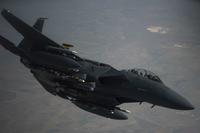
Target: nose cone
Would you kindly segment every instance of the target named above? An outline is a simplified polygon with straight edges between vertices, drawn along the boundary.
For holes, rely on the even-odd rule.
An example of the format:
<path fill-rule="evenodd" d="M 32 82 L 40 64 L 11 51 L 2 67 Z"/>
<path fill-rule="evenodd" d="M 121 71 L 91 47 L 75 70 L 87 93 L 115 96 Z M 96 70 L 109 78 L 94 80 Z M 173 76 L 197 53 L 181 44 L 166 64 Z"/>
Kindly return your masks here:
<path fill-rule="evenodd" d="M 171 100 L 173 101 L 171 101 L 174 106 L 176 108 L 174 109 L 183 110 L 193 110 L 194 108 L 194 106 L 188 101 L 183 97 L 177 94 L 176 93 L 176 97 L 172 97 L 172 99 Z"/>
<path fill-rule="evenodd" d="M 183 97 L 174 91 L 166 87 L 164 93 L 165 91 L 164 97 L 163 97 L 166 101 L 166 103 L 167 107 L 179 110 L 193 110 L 194 108 L 194 106 L 188 101 Z"/>

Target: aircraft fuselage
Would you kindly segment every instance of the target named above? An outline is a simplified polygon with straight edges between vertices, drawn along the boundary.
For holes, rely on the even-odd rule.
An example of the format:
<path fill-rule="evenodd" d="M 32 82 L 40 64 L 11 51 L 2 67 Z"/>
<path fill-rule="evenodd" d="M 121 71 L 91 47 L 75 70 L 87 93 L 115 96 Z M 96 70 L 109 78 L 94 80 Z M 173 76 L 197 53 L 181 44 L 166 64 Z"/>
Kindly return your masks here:
<path fill-rule="evenodd" d="M 43 35 L 42 32 L 43 25 L 45 18 L 39 18 L 33 26 L 33 27 L 27 24 L 15 16 L 8 10 L 4 9 L 1 13 L 4 18 L 21 34 L 25 37 L 17 47 L 15 45 L 4 37 L 0 36 L 0 44 L 6 49 L 12 53 L 20 57 L 22 63 L 27 67 L 42 86 L 49 92 L 54 95 L 60 96 L 62 98 L 67 99 L 80 108 L 87 111 L 109 118 L 123 120 L 128 118 L 124 113 L 129 113 L 129 111 L 119 108 L 118 105 L 131 102 L 140 102 L 138 103 L 146 102 L 150 103 L 154 106 L 156 105 L 179 110 L 190 110 L 194 108 L 187 100 L 177 93 L 166 86 L 157 75 L 147 70 L 143 69 L 118 70 L 107 64 L 102 63 L 79 57 L 73 52 L 68 49 L 74 45 L 66 44 L 60 45 Z"/>

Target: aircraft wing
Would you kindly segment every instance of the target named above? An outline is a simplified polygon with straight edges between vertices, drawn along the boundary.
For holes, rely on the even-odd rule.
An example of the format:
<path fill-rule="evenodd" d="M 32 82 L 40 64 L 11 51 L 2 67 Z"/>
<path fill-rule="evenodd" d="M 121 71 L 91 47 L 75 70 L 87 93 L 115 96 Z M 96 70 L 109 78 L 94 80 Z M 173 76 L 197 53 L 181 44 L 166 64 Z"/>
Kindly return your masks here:
<path fill-rule="evenodd" d="M 42 20 L 39 20 L 41 21 L 37 23 L 33 26 L 36 27 L 34 28 L 33 27 L 27 24 L 20 19 L 13 15 L 9 10 L 3 9 L 1 13 L 4 18 L 21 34 L 28 40 L 30 41 L 28 42 L 34 43 L 34 48 L 40 48 L 45 46 L 43 45 L 50 45 L 56 47 L 61 47 L 61 46 L 44 35 L 40 32 L 42 25 Z M 37 30 L 38 29 L 34 29 L 37 28 L 39 29 Z"/>
<path fill-rule="evenodd" d="M 1 36 L 0 37 L 0 45 L 1 45 L 7 50 L 11 52 L 16 55 L 23 57 L 28 58 L 22 50 L 15 46 L 12 42 Z"/>
<path fill-rule="evenodd" d="M 25 38 L 19 43 L 18 47 L 24 50 L 28 50 L 26 51 L 30 50 L 33 44 L 30 42 L 33 41 L 28 39 L 30 38 Z M 38 18 L 34 24 L 33 27 L 34 28 L 40 32 L 42 32 L 45 19 L 48 19 L 46 18 Z"/>

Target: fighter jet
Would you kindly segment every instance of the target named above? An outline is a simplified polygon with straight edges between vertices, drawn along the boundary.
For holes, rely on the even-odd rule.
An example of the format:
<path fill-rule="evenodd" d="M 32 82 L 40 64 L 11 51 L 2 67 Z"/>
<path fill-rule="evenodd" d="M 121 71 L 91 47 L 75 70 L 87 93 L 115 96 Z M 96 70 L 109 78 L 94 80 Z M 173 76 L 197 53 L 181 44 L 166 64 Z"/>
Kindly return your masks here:
<path fill-rule="evenodd" d="M 120 120 L 124 120 L 128 119 L 126 113 L 130 113 L 130 111 L 120 108 L 119 105 L 126 103 L 136 102 L 140 103 L 144 102 L 151 103 L 153 108 L 155 105 L 178 110 L 191 110 L 195 108 L 183 97 L 165 85 L 163 81 L 155 74 L 147 70 L 138 68 L 127 70 L 118 70 L 107 64 L 94 61 L 80 57 L 73 51 L 69 49 L 74 45 L 66 44 L 60 45 L 42 34 L 43 25 L 46 18 L 39 18 L 32 27 L 11 13 L 9 10 L 3 9 L 1 13 L 4 18 L 24 37 L 20 44 L 16 46 L 12 42 L 1 36 L 0 37 L 0 44 L 6 49 L 20 58 L 21 63 L 25 65 L 41 85 L 50 93 L 54 95 L 70 101 L 77 106 L 82 109 L 89 112 L 108 118 Z"/>

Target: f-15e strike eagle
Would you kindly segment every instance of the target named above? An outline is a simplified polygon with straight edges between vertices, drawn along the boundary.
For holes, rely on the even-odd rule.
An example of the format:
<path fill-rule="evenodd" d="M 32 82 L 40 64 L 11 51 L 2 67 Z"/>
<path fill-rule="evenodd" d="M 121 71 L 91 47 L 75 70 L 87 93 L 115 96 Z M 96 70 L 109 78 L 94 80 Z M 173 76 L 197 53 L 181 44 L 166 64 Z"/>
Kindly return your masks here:
<path fill-rule="evenodd" d="M 71 101 L 75 105 L 82 109 L 108 118 L 122 120 L 128 119 L 125 113 L 129 113 L 129 111 L 120 108 L 119 105 L 124 103 L 137 102 L 141 103 L 146 102 L 151 103 L 153 108 L 156 105 L 179 110 L 191 110 L 195 108 L 184 98 L 177 93 L 166 86 L 158 76 L 148 70 L 142 69 L 118 70 L 109 65 L 80 57 L 69 49 L 74 45 L 66 44 L 60 45 L 47 37 L 41 33 L 42 31 L 45 18 L 39 18 L 33 26 L 33 27 L 27 24 L 12 14 L 9 10 L 3 9 L 1 14 L 24 38 L 18 46 L 15 45 L 10 41 L 1 36 L 0 37 L 0 44 L 6 49 L 12 53 L 20 57 L 20 61 L 24 64 L 43 87 L 50 93 Z"/>

